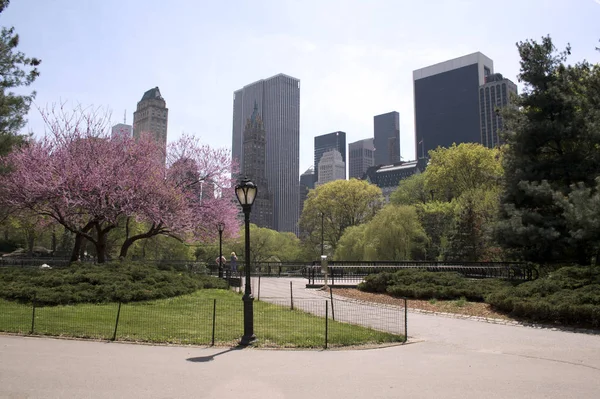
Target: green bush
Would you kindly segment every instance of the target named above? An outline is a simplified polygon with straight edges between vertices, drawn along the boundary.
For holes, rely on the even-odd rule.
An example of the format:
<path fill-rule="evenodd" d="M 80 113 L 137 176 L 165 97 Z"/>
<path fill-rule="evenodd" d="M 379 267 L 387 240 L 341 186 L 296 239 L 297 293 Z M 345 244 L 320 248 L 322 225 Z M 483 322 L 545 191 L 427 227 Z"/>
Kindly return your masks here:
<path fill-rule="evenodd" d="M 420 269 L 408 269 L 390 273 L 383 273 L 367 276 L 364 282 L 358 285 L 359 290 L 370 292 L 385 293 L 398 297 L 405 297 L 417 299 L 457 299 L 464 298 L 470 301 L 484 301 L 486 295 L 490 293 L 511 285 L 507 282 L 495 279 L 468 279 L 456 272 L 431 272 Z"/>
<path fill-rule="evenodd" d="M 31 302 L 34 296 L 38 305 L 53 305 L 82 303 L 125 302 L 158 299 L 188 294 L 202 288 L 227 288 L 226 282 L 218 278 L 200 274 L 194 274 L 167 267 L 163 265 L 159 268 L 137 262 L 112 262 L 100 265 L 94 265 L 75 263 L 67 268 L 44 270 L 36 268 L 0 268 L 0 298 L 21 302 Z"/>
<path fill-rule="evenodd" d="M 486 297 L 486 301 L 496 309 L 510 314 L 515 317 L 520 317 L 535 321 L 596 327 L 600 327 L 600 268 L 580 267 L 564 267 L 551 273 L 546 277 L 533 281 L 524 283 L 516 287 L 507 288 L 491 293 Z"/>

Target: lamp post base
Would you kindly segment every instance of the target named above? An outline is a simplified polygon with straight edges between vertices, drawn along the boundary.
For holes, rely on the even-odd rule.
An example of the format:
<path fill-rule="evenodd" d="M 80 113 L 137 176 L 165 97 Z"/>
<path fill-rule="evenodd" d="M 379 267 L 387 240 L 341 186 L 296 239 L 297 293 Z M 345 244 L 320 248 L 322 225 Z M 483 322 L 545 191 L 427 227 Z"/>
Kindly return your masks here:
<path fill-rule="evenodd" d="M 253 305 L 254 297 L 250 294 L 246 293 L 242 298 L 244 305 L 244 334 L 240 341 L 240 345 L 244 346 L 248 346 L 256 341 L 256 337 L 253 331 Z"/>
<path fill-rule="evenodd" d="M 255 335 L 253 333 L 251 336 L 247 337 L 248 336 L 243 336 L 241 339 L 239 344 L 242 346 L 247 346 L 251 345 L 257 341 L 257 339 Z"/>

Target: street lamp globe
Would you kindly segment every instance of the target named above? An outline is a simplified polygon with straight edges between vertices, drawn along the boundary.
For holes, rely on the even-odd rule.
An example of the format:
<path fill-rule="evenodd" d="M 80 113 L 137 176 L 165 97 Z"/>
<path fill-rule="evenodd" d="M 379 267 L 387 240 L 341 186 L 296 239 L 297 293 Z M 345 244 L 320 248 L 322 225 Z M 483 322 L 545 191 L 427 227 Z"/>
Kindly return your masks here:
<path fill-rule="evenodd" d="M 256 197 L 257 191 L 257 186 L 247 178 L 245 177 L 242 181 L 235 186 L 235 190 L 237 198 L 239 202 L 242 207 L 250 206 L 251 207 Z"/>

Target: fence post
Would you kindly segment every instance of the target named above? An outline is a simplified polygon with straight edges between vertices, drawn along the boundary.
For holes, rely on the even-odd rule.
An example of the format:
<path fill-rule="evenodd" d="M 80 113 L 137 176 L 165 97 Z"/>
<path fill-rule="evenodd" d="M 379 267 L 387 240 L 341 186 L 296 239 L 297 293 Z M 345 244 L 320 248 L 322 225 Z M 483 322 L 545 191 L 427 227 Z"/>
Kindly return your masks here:
<path fill-rule="evenodd" d="M 293 291 L 292 286 L 293 282 L 291 281 L 290 281 L 290 290 L 291 306 L 291 310 L 294 310 L 293 299 Z"/>
<path fill-rule="evenodd" d="M 325 344 L 324 349 L 327 349 L 328 347 L 328 302 L 326 299 L 325 304 Z"/>
<path fill-rule="evenodd" d="M 215 297 L 213 304 L 213 313 L 212 334 L 212 338 L 211 343 L 213 347 L 215 343 L 215 335 L 216 317 L 216 299 Z"/>
<path fill-rule="evenodd" d="M 407 298 L 404 298 L 404 328 L 405 338 L 404 342 L 406 343 L 408 339 L 407 322 Z"/>
<path fill-rule="evenodd" d="M 334 279 L 334 270 L 335 269 L 331 268 L 331 284 L 333 285 L 335 284 Z"/>
<path fill-rule="evenodd" d="M 258 284 L 257 301 L 260 301 L 260 287 L 261 277 L 259 274 L 258 279 Z"/>
<path fill-rule="evenodd" d="M 330 286 L 330 296 L 331 300 L 332 314 L 332 318 L 334 322 L 335 320 L 334 304 L 332 292 L 332 288 Z"/>
<path fill-rule="evenodd" d="M 114 332 L 112 337 L 112 341 L 115 341 L 116 339 L 117 331 L 120 315 L 121 305 L 121 301 L 119 301 L 118 308 L 118 310 L 116 318 L 115 327 Z"/>
<path fill-rule="evenodd" d="M 36 300 L 36 293 L 34 292 L 32 303 L 32 319 L 30 335 L 34 333 L 35 321 Z"/>

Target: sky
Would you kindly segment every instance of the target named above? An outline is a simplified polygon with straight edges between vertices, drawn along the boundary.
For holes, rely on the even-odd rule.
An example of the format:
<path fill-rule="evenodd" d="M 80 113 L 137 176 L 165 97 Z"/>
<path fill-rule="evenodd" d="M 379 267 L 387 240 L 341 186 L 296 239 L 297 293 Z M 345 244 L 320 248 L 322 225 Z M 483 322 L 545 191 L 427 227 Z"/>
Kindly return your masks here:
<path fill-rule="evenodd" d="M 373 116 L 392 111 L 400 112 L 401 155 L 405 161 L 415 159 L 413 90 L 412 71 L 437 63 L 479 51 L 494 60 L 494 70 L 518 84 L 519 60 L 516 43 L 550 34 L 559 50 L 569 42 L 573 48 L 569 63 L 585 60 L 599 63 L 600 0 L 503 0 L 495 2 L 472 0 L 232 0 L 226 1 L 182 0 L 11 0 L 11 4 L 0 16 L 0 26 L 14 26 L 21 39 L 19 49 L 28 56 L 41 58 L 40 76 L 32 86 L 38 93 L 23 131 L 43 135 L 45 128 L 39 110 L 59 104 L 101 107 L 110 111 L 114 124 L 123 122 L 125 111 L 127 123 L 131 124 L 136 105 L 146 90 L 158 86 L 169 107 L 168 141 L 174 141 L 183 133 L 192 134 L 211 146 L 231 148 L 233 92 L 252 82 L 282 73 L 301 79 L 300 138 L 300 174 L 313 164 L 313 137 L 340 130 L 346 132 L 348 143 L 373 136 Z"/>

